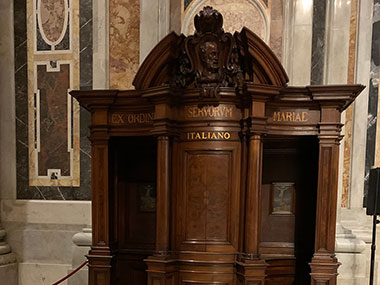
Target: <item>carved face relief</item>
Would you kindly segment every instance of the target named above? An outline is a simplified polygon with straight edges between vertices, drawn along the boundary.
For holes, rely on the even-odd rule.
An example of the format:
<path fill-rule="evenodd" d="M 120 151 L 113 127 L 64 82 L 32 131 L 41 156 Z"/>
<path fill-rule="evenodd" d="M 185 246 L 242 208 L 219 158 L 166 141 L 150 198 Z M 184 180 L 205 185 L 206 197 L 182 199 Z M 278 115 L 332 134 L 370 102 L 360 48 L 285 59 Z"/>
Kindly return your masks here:
<path fill-rule="evenodd" d="M 205 67 L 205 71 L 207 72 L 214 73 L 218 72 L 219 64 L 219 53 L 218 46 L 216 42 L 208 41 L 206 42 L 200 46 L 201 57 L 201 61 L 202 61 Z"/>
<path fill-rule="evenodd" d="M 178 81 L 182 87 L 189 86 L 193 82 L 195 87 L 200 89 L 200 98 L 208 98 L 208 104 L 215 99 L 215 105 L 217 105 L 220 91 L 220 87 L 228 87 L 237 86 L 241 83 L 238 78 L 243 78 L 242 72 L 239 63 L 240 56 L 235 37 L 229 33 L 225 33 L 222 27 L 223 22 L 223 18 L 221 14 L 210 6 L 208 6 L 201 10 L 194 19 L 194 26 L 197 28 L 195 34 L 186 38 L 184 42 L 181 55 L 188 61 L 180 61 L 179 72 L 180 76 Z"/>

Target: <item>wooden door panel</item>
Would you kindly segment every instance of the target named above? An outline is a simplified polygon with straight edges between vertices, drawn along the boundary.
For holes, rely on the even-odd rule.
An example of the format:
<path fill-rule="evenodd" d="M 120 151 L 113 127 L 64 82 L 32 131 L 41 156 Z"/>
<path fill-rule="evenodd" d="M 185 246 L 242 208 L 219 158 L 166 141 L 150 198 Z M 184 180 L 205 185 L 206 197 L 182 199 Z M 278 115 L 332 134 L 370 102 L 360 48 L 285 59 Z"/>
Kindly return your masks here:
<path fill-rule="evenodd" d="M 238 175 L 240 166 L 239 161 L 240 148 L 239 144 L 231 143 L 218 143 L 212 148 L 202 148 L 196 143 L 187 143 L 179 147 L 178 175 L 177 204 L 178 213 L 177 224 L 179 234 L 177 237 L 177 245 L 180 250 L 211 251 L 219 251 L 223 248 L 230 252 L 236 251 L 237 247 L 238 211 L 238 206 L 240 187 L 240 183 Z"/>
<path fill-rule="evenodd" d="M 186 162 L 185 167 L 186 171 L 186 183 L 185 190 L 186 208 L 185 233 L 186 241 L 217 241 L 230 242 L 227 232 L 230 225 L 228 217 L 230 213 L 228 205 L 230 204 L 229 186 L 231 158 L 231 152 L 221 152 L 223 151 L 209 152 L 190 151 L 186 153 Z"/>

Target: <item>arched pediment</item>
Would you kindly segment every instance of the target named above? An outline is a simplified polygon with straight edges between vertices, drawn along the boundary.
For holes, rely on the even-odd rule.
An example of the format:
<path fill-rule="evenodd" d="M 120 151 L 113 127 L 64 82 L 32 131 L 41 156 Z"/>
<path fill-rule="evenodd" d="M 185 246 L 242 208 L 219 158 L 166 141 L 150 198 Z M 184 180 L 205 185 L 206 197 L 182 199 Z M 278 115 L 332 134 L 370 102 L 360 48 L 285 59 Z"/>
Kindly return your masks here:
<path fill-rule="evenodd" d="M 180 36 L 174 32 L 171 32 L 158 43 L 152 50 L 145 59 L 139 68 L 137 73 L 134 79 L 132 84 L 135 86 L 136 90 L 141 90 L 146 89 L 150 87 L 155 87 L 160 86 L 164 84 L 169 80 L 170 72 L 169 67 L 175 59 L 178 52 L 178 46 L 180 46 L 183 41 L 184 37 L 183 35 Z"/>
<path fill-rule="evenodd" d="M 182 33 L 180 36 L 173 32 L 160 41 L 149 54 L 140 67 L 133 82 L 137 91 L 164 85 L 176 85 L 183 88 L 202 87 L 212 84 L 219 86 L 240 86 L 244 81 L 280 87 L 287 85 L 288 77 L 282 65 L 268 45 L 258 36 L 253 32 L 246 28 L 232 35 L 223 31 L 222 26 L 223 21 L 221 15 L 215 16 L 217 11 L 209 7 L 211 11 L 201 13 L 196 16 L 198 28 L 194 35 L 186 37 Z M 207 57 L 213 48 L 216 53 L 215 63 L 207 62 Z M 203 27 L 201 21 L 207 22 Z M 210 19 L 202 20 L 201 17 Z"/>
<path fill-rule="evenodd" d="M 249 29 L 244 27 L 240 33 L 239 33 L 242 39 L 242 41 L 246 43 L 248 50 L 249 54 L 252 58 L 252 66 L 254 77 L 254 83 L 278 86 L 285 86 L 289 80 L 286 72 L 281 63 L 269 46 L 257 35 Z"/>

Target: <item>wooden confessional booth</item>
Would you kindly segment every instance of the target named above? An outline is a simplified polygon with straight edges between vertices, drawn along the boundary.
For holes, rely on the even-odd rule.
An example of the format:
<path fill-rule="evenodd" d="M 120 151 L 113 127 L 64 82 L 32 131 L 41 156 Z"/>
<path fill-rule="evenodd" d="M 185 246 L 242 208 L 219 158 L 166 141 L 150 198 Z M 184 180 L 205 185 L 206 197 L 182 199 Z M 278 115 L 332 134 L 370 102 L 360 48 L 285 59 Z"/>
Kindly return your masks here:
<path fill-rule="evenodd" d="M 196 33 L 188 37 L 171 33 L 156 46 L 140 67 L 133 82 L 135 90 L 109 90 L 75 91 L 70 92 L 92 115 L 91 133 L 92 151 L 92 213 L 93 241 L 89 255 L 89 285 L 143 285 L 174 285 L 301 284 L 336 284 L 338 263 L 334 253 L 339 151 L 341 136 L 341 113 L 363 89 L 363 85 L 347 85 L 292 87 L 287 86 L 288 78 L 281 64 L 271 50 L 257 35 L 245 28 L 233 35 L 222 30 L 223 16 L 211 7 L 206 7 L 194 18 Z"/>

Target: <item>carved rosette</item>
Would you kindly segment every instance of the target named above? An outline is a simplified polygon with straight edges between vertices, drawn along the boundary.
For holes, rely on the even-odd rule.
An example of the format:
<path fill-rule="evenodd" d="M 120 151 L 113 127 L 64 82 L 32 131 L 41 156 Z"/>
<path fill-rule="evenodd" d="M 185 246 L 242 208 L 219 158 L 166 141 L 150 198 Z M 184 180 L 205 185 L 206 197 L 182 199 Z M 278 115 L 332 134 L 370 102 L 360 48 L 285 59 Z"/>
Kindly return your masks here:
<path fill-rule="evenodd" d="M 225 33 L 223 29 L 223 17 L 218 11 L 209 6 L 207 6 L 195 16 L 194 23 L 196 30 L 195 34 L 186 38 L 182 46 L 179 61 L 179 76 L 176 81 L 183 87 L 187 87 L 191 85 L 200 89 L 200 99 L 215 100 L 219 98 L 220 87 L 236 87 L 242 84 L 243 80 L 243 74 L 240 65 L 240 54 L 234 37 L 229 33 Z"/>

